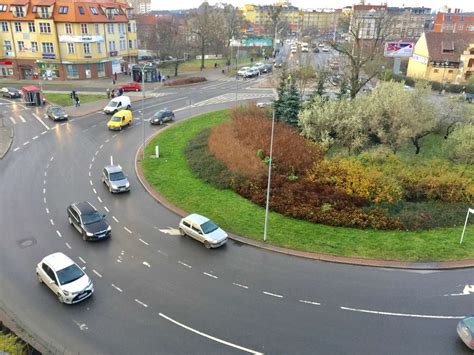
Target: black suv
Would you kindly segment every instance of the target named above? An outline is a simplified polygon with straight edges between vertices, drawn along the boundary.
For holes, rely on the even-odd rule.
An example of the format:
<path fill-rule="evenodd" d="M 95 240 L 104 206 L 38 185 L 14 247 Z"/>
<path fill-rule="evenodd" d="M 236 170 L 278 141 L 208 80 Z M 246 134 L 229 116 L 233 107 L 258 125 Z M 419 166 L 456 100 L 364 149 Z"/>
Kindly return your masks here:
<path fill-rule="evenodd" d="M 165 109 L 154 114 L 150 120 L 150 124 L 158 124 L 160 125 L 168 121 L 172 121 L 176 118 L 174 114 L 171 110 Z"/>
<path fill-rule="evenodd" d="M 62 107 L 58 106 L 49 106 L 46 112 L 46 118 L 49 118 L 53 120 L 53 121 L 62 120 L 68 119 L 68 115 Z"/>
<path fill-rule="evenodd" d="M 88 202 L 79 202 L 71 204 L 67 209 L 67 212 L 69 223 L 75 227 L 81 234 L 84 240 L 97 240 L 106 238 L 111 236 L 111 227 L 105 218 L 105 215 L 100 213 Z"/>

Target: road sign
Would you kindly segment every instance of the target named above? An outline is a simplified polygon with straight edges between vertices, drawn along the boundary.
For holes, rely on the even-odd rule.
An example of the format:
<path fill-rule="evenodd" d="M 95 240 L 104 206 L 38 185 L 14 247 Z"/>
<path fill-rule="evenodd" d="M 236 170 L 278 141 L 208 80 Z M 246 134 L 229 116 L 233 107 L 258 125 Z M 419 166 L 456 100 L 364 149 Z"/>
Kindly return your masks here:
<path fill-rule="evenodd" d="M 384 57 L 406 58 L 411 57 L 413 54 L 414 46 L 414 42 L 410 42 L 393 41 L 389 42 L 385 43 Z"/>

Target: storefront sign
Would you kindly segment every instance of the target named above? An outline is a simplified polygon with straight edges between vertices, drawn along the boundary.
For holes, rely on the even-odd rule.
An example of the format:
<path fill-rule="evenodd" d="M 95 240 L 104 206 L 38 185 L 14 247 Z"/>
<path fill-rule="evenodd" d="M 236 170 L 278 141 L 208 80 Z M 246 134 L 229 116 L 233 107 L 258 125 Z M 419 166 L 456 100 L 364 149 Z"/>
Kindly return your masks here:
<path fill-rule="evenodd" d="M 13 65 L 13 62 L 11 61 L 0 61 L 0 65 Z"/>
<path fill-rule="evenodd" d="M 59 40 L 60 42 L 81 43 L 87 43 L 104 41 L 104 37 L 100 35 L 96 36 L 83 35 L 79 36 L 67 35 L 61 35 L 59 36 Z"/>
<path fill-rule="evenodd" d="M 43 53 L 42 56 L 42 58 L 47 59 L 55 59 L 55 54 L 53 53 Z"/>
<path fill-rule="evenodd" d="M 427 63 L 428 65 L 428 58 L 426 57 L 415 54 L 413 54 L 412 59 L 418 62 L 426 65 Z"/>

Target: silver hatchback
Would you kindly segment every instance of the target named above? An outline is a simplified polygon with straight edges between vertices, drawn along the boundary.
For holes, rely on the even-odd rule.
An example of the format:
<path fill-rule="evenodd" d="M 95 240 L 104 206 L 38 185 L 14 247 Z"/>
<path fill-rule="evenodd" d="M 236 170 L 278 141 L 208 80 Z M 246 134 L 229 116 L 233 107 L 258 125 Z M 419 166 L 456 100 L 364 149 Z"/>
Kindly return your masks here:
<path fill-rule="evenodd" d="M 180 234 L 183 236 L 187 235 L 203 243 L 206 248 L 216 248 L 223 245 L 227 242 L 228 236 L 226 232 L 220 228 L 213 222 L 209 219 L 198 214 L 192 214 L 180 220 L 179 227 Z"/>
<path fill-rule="evenodd" d="M 123 169 L 118 165 L 112 165 L 104 167 L 102 174 L 102 181 L 106 184 L 109 189 L 110 193 L 119 192 L 125 192 L 130 190 L 130 183 L 128 180 L 127 176 L 123 173 Z"/>

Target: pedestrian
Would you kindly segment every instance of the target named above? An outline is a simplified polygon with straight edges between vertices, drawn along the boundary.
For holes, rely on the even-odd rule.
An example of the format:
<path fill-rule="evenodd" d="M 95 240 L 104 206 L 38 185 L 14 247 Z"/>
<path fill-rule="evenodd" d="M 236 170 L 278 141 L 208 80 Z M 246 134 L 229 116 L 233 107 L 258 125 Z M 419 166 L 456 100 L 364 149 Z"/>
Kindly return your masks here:
<path fill-rule="evenodd" d="M 78 96 L 76 96 L 75 99 L 76 104 L 75 105 L 76 107 L 80 107 L 80 100 Z"/>
<path fill-rule="evenodd" d="M 111 98 L 114 98 L 115 97 L 115 93 L 113 89 L 111 91 Z"/>
<path fill-rule="evenodd" d="M 110 98 L 111 92 L 110 94 L 110 90 L 108 87 L 106 90 L 107 98 Z"/>
<path fill-rule="evenodd" d="M 115 78 L 113 77 L 112 81 L 114 86 L 115 86 L 116 82 Z"/>
<path fill-rule="evenodd" d="M 117 74 L 118 73 L 114 72 L 114 80 L 117 81 Z"/>
<path fill-rule="evenodd" d="M 158 82 L 161 82 L 161 75 L 159 71 L 158 73 L 158 78 L 157 76 Z"/>

